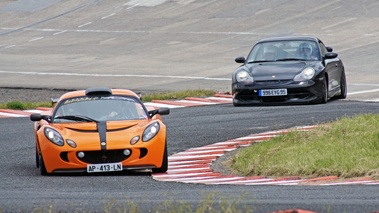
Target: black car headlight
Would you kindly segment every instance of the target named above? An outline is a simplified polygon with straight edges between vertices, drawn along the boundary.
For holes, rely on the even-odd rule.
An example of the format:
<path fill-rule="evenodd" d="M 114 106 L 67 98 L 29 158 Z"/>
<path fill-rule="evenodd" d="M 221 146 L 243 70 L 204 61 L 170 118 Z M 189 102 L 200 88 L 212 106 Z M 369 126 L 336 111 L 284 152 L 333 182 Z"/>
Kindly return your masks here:
<path fill-rule="evenodd" d="M 151 124 L 144 130 L 142 138 L 143 143 L 144 142 L 146 142 L 150 140 L 159 132 L 160 128 L 160 124 L 157 122 L 155 122 Z"/>
<path fill-rule="evenodd" d="M 245 82 L 250 83 L 254 82 L 253 78 L 254 77 L 250 76 L 249 72 L 248 72 L 244 70 L 242 70 L 238 71 L 235 75 L 236 81 L 239 82 Z"/>
<path fill-rule="evenodd" d="M 301 82 L 301 81 L 305 81 L 309 80 L 313 78 L 315 74 L 315 70 L 311 67 L 306 67 L 308 68 L 305 68 L 302 72 L 298 74 L 294 77 L 294 81 Z"/>
<path fill-rule="evenodd" d="M 44 133 L 45 135 L 50 141 L 59 146 L 63 146 L 64 145 L 64 141 L 62 136 L 61 136 L 59 132 L 51 128 L 46 127 L 44 130 Z"/>

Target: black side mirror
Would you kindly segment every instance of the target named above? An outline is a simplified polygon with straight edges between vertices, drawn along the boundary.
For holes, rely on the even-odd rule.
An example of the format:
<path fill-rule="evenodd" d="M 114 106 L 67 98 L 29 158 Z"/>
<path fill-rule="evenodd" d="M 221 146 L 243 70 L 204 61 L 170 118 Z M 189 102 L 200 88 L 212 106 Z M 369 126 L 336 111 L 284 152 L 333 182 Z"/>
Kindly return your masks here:
<path fill-rule="evenodd" d="M 30 115 L 30 120 L 33 121 L 40 121 L 42 119 L 42 115 L 39 113 L 34 113 Z"/>
<path fill-rule="evenodd" d="M 245 57 L 241 56 L 236 58 L 235 57 L 235 62 L 238 63 L 245 63 L 246 60 Z"/>
<path fill-rule="evenodd" d="M 325 55 L 325 59 L 333 59 L 337 57 L 339 55 L 336 53 L 329 52 L 331 53 L 326 53 Z"/>
<path fill-rule="evenodd" d="M 30 115 L 30 120 L 32 121 L 34 121 L 47 120 L 45 121 L 50 122 L 51 118 L 51 116 L 46 115 L 42 115 L 39 113 L 34 113 Z"/>
<path fill-rule="evenodd" d="M 158 110 L 158 114 L 163 115 L 168 115 L 170 112 L 169 108 L 159 108 Z"/>
<path fill-rule="evenodd" d="M 52 107 L 56 107 L 55 106 L 57 103 L 59 99 L 60 98 L 51 98 L 51 103 Z"/>
<path fill-rule="evenodd" d="M 149 111 L 148 114 L 149 112 L 150 117 L 152 117 L 157 114 L 162 115 L 168 115 L 170 111 L 169 108 L 163 107 L 161 108 Z"/>

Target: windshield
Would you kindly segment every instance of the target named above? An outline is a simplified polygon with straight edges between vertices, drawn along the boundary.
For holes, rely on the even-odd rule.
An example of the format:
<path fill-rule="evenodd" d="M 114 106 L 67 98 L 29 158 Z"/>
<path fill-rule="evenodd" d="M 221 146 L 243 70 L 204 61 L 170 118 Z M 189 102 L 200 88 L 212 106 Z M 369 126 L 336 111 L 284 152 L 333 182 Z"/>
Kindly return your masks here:
<path fill-rule="evenodd" d="M 316 61 L 321 59 L 320 55 L 320 51 L 318 46 L 316 42 L 312 41 L 302 40 L 291 40 L 287 41 L 275 41 L 265 42 L 259 43 L 255 45 L 247 58 L 247 63 L 261 62 L 272 61 L 279 61 L 302 60 L 307 60 Z"/>
<path fill-rule="evenodd" d="M 105 97 L 76 97 L 71 99 L 67 99 L 60 102 L 57 107 L 53 115 L 53 122 L 84 122 L 107 121 L 127 120 L 131 120 L 146 119 L 148 116 L 145 109 L 142 105 L 136 98 L 127 96 L 109 96 Z"/>

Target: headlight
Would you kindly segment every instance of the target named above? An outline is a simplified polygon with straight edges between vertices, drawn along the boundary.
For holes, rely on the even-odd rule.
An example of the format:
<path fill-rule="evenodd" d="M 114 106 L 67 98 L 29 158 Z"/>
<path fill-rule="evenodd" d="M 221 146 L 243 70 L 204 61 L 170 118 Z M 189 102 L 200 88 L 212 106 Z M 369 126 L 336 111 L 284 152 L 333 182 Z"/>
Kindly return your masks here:
<path fill-rule="evenodd" d="M 150 140 L 159 132 L 160 128 L 160 126 L 158 122 L 155 122 L 151 124 L 145 129 L 144 133 L 143 131 L 142 141 L 146 142 Z"/>
<path fill-rule="evenodd" d="M 300 73 L 294 77 L 294 81 L 304 81 L 309 80 L 313 78 L 315 74 L 315 70 L 311 67 L 308 67 L 306 68 Z"/>
<path fill-rule="evenodd" d="M 244 82 L 249 81 L 247 82 L 252 83 L 254 81 L 252 76 L 250 76 L 250 75 L 247 71 L 243 70 L 240 70 L 242 71 L 238 71 L 235 75 L 237 83 L 238 82 Z"/>
<path fill-rule="evenodd" d="M 48 128 L 48 127 L 44 129 L 45 136 L 52 142 L 57 145 L 59 146 L 63 146 L 64 145 L 64 141 L 61 135 L 55 130 L 51 128 Z"/>

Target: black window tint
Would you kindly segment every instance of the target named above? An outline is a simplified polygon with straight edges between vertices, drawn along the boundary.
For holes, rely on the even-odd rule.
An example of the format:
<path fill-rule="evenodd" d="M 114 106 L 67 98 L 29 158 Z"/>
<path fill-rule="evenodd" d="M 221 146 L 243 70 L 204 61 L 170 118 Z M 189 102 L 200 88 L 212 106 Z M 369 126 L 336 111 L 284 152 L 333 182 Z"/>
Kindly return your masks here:
<path fill-rule="evenodd" d="M 322 42 L 319 43 L 320 47 L 322 56 L 326 56 L 325 55 L 327 52 L 327 50 L 325 46 Z"/>

